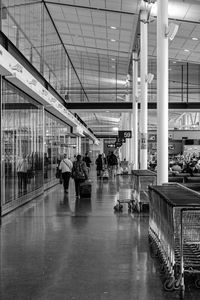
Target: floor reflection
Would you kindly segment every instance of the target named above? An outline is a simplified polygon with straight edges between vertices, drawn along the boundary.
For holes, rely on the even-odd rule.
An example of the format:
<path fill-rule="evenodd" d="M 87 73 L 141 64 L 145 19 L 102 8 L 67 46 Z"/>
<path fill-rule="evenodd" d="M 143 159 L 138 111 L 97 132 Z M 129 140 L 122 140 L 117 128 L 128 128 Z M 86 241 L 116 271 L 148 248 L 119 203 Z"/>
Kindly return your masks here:
<path fill-rule="evenodd" d="M 118 176 L 113 180 L 104 181 L 94 179 L 97 177 L 91 175 L 93 181 L 91 198 L 76 199 L 73 180 L 70 184 L 69 194 L 65 194 L 59 185 L 49 191 L 42 197 L 17 210 L 8 217 L 3 218 L 0 234 L 1 241 L 0 246 L 0 277 L 1 281 L 0 298 L 4 300 L 22 299 L 39 300 L 70 300 L 74 299 L 85 300 L 129 300 L 133 299 L 144 300 L 169 300 L 179 299 L 178 292 L 164 293 L 160 274 L 158 261 L 151 257 L 148 242 L 148 214 L 128 213 L 125 207 L 122 213 L 114 213 L 113 207 L 119 196 L 126 197 L 132 186 L 131 176 Z M 191 283 L 186 290 L 185 300 L 199 299 L 199 292 Z"/>

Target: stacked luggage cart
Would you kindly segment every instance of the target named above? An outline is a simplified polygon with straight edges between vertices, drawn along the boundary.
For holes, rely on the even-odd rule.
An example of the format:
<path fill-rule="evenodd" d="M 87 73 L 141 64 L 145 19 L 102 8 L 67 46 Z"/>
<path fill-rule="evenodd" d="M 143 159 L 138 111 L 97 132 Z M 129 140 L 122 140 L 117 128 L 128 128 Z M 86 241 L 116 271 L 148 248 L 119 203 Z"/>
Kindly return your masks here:
<path fill-rule="evenodd" d="M 145 205 L 149 205 L 149 201 L 148 188 L 149 185 L 155 185 L 157 180 L 157 175 L 155 172 L 148 170 L 132 170 L 134 185 L 133 189 L 133 193 L 134 207 L 136 211 L 140 212 L 143 210 L 143 206 Z"/>
<path fill-rule="evenodd" d="M 161 270 L 164 275 L 164 289 L 168 291 L 179 290 L 182 298 L 184 297 L 185 285 L 185 279 L 187 275 L 193 275 L 194 281 L 197 288 L 200 288 L 200 194 L 197 192 L 177 183 L 158 186 L 149 186 L 149 199 L 150 203 L 149 224 L 149 234 L 151 250 L 159 258 L 161 265 Z"/>

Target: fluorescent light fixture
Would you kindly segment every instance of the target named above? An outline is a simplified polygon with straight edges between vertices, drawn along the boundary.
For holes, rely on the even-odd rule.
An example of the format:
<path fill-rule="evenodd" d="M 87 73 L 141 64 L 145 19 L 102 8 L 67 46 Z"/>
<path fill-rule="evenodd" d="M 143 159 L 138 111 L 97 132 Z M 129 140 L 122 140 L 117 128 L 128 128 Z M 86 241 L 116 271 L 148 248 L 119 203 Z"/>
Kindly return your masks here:
<path fill-rule="evenodd" d="M 117 127 L 113 127 L 112 130 L 114 131 L 118 131 L 120 129 Z"/>
<path fill-rule="evenodd" d="M 115 58 L 111 58 L 112 61 L 115 61 Z"/>
<path fill-rule="evenodd" d="M 188 49 L 184 49 L 184 52 L 190 52 L 190 50 Z"/>
<path fill-rule="evenodd" d="M 192 41 L 193 40 L 197 41 L 199 39 L 195 37 L 192 37 Z"/>
<path fill-rule="evenodd" d="M 116 40 L 114 39 L 109 40 L 112 42 L 116 42 Z"/>
<path fill-rule="evenodd" d="M 115 30 L 118 29 L 114 26 L 110 26 L 111 29 Z"/>
<path fill-rule="evenodd" d="M 176 35 L 179 28 L 179 25 L 178 25 L 174 23 L 170 23 L 168 26 L 167 28 L 166 26 L 165 35 L 165 36 L 169 38 L 171 40 L 173 40 Z"/>

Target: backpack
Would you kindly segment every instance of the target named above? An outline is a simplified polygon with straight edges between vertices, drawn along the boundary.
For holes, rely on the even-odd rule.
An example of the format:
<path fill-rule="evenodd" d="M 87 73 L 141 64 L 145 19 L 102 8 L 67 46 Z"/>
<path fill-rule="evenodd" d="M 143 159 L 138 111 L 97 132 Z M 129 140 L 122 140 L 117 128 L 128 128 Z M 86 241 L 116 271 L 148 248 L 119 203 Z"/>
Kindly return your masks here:
<path fill-rule="evenodd" d="M 83 167 L 83 163 L 80 163 L 74 162 L 74 164 L 72 172 L 72 177 L 75 179 L 81 180 L 85 180 L 86 178 L 85 171 L 84 173 Z"/>
<path fill-rule="evenodd" d="M 112 166 L 113 165 L 117 165 L 117 157 L 113 154 L 114 155 L 110 155 L 108 163 L 110 163 L 108 164 Z"/>

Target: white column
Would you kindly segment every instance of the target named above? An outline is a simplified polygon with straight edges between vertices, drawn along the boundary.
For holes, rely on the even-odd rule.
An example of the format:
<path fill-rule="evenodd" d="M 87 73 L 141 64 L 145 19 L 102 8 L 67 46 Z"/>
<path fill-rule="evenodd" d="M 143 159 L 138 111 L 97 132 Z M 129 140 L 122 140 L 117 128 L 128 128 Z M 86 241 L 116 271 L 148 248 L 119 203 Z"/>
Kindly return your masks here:
<path fill-rule="evenodd" d="M 133 162 L 133 169 L 138 169 L 138 57 L 136 52 L 133 52 L 132 61 L 132 75 L 133 73 L 132 81 L 132 107 L 133 113 L 132 112 L 133 119 L 133 123 L 132 121 L 133 127 L 133 136 L 132 140 Z"/>
<path fill-rule="evenodd" d="M 128 159 L 129 163 L 132 163 L 132 145 L 130 137 L 128 140 L 129 150 L 129 158 Z M 129 130 L 132 130 L 132 112 L 130 112 L 129 115 Z"/>
<path fill-rule="evenodd" d="M 130 129 L 129 125 L 130 127 L 129 116 L 130 116 L 129 113 L 126 113 L 126 117 L 124 130 L 128 130 Z M 129 159 L 129 140 L 131 139 L 126 139 L 126 157 L 125 155 L 127 162 Z"/>
<path fill-rule="evenodd" d="M 157 3 L 158 10 L 157 21 L 157 121 L 158 119 L 157 126 L 157 183 L 160 185 L 168 181 L 168 39 L 165 35 L 165 28 L 168 27 L 168 0 L 158 0 Z"/>
<path fill-rule="evenodd" d="M 77 136 L 77 154 L 81 154 L 81 137 Z"/>
<path fill-rule="evenodd" d="M 147 80 L 146 82 L 147 70 L 148 66 L 147 65 L 147 54 L 148 56 L 147 47 L 147 23 L 144 21 L 147 20 L 147 11 L 143 10 L 144 11 L 141 11 L 140 23 L 141 39 L 141 48 L 140 46 L 141 52 L 140 58 L 141 88 L 141 109 L 140 130 L 140 169 L 147 169 Z"/>
<path fill-rule="evenodd" d="M 125 142 L 122 146 L 122 161 L 125 157 L 126 159 L 126 154 L 127 140 L 126 143 Z M 126 114 L 127 113 L 123 113 L 122 124 L 122 130 L 125 130 Z"/>

